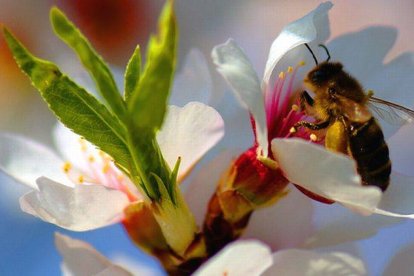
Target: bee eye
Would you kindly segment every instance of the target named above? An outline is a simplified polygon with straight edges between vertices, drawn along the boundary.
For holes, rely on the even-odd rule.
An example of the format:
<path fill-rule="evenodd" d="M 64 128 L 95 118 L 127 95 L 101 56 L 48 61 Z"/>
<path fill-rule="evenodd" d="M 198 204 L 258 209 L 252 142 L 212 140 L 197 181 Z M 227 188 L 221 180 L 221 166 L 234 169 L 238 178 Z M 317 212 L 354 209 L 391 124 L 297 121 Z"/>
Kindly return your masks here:
<path fill-rule="evenodd" d="M 312 76 L 312 81 L 314 82 L 318 82 L 323 80 L 325 75 L 324 72 L 319 70 L 320 71 L 315 71 Z"/>
<path fill-rule="evenodd" d="M 335 94 L 336 93 L 336 89 L 333 87 L 329 87 L 328 89 L 328 93 L 331 94 Z"/>

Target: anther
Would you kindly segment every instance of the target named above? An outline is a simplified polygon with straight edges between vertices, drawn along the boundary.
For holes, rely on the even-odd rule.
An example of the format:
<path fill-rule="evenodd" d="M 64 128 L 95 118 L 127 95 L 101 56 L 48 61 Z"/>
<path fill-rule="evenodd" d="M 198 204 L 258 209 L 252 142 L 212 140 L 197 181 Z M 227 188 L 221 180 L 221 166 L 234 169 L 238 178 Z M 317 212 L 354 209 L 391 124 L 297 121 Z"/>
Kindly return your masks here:
<path fill-rule="evenodd" d="M 309 137 L 311 141 L 316 142 L 317 141 L 317 137 L 313 132 L 312 135 L 311 133 Z"/>
<path fill-rule="evenodd" d="M 292 110 L 296 112 L 299 111 L 299 106 L 295 104 L 294 103 L 291 107 Z"/>
<path fill-rule="evenodd" d="M 103 173 L 105 174 L 109 171 L 110 167 L 108 163 L 104 164 L 104 165 L 102 169 Z"/>
<path fill-rule="evenodd" d="M 282 79 L 285 77 L 285 73 L 284 72 L 280 72 L 279 74 L 279 78 Z"/>
<path fill-rule="evenodd" d="M 72 167 L 71 163 L 69 162 L 65 162 L 62 167 L 63 171 L 66 173 L 68 173 Z"/>
<path fill-rule="evenodd" d="M 301 66 L 305 66 L 306 65 L 305 61 L 300 61 L 298 65 Z"/>
<path fill-rule="evenodd" d="M 79 175 L 78 180 L 78 181 L 81 185 L 84 181 L 84 176 L 83 175 Z"/>
<path fill-rule="evenodd" d="M 95 161 L 95 157 L 92 155 L 91 155 L 88 157 L 88 161 L 92 163 L 93 162 Z"/>
<path fill-rule="evenodd" d="M 291 66 L 289 66 L 287 70 L 288 73 L 292 73 L 293 71 L 293 67 Z"/>
<path fill-rule="evenodd" d="M 295 132 L 297 131 L 295 127 L 291 127 L 289 131 L 289 132 L 293 134 L 293 133 L 297 133 Z"/>

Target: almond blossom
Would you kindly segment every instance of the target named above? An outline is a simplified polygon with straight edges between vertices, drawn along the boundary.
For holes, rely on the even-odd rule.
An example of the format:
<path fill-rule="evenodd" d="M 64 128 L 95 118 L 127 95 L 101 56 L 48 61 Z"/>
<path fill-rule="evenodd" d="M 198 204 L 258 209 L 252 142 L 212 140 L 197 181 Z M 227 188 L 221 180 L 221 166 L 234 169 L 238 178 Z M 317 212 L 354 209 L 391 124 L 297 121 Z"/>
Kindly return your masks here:
<path fill-rule="evenodd" d="M 132 203 L 143 202 L 145 198 L 127 176 L 117 168 L 111 157 L 94 146 L 59 123 L 55 128 L 53 134 L 58 153 L 41 144 L 24 137 L 13 134 L 5 133 L 0 134 L 1 169 L 19 182 L 29 186 L 34 190 L 20 198 L 20 205 L 23 211 L 64 228 L 76 231 L 86 231 L 119 222 L 124 218 L 124 209 Z M 184 107 L 170 106 L 162 128 L 157 135 L 157 140 L 169 166 L 173 167 L 178 157 L 182 159 L 177 178 L 180 182 L 208 150 L 220 140 L 224 133 L 224 125 L 221 117 L 211 106 L 198 102 L 188 102 Z M 183 83 L 175 89 L 186 89 Z M 190 59 L 199 54 L 192 52 Z"/>
<path fill-rule="evenodd" d="M 341 154 L 326 151 L 321 147 L 300 139 L 273 139 L 289 136 L 285 126 L 291 126 L 301 118 L 289 119 L 290 113 L 286 114 L 292 104 L 287 105 L 286 95 L 301 91 L 301 83 L 294 80 L 286 85 L 286 94 L 280 97 L 285 100 L 285 105 L 278 106 L 272 103 L 273 96 L 269 98 L 270 81 L 274 68 L 289 64 L 301 64 L 303 60 L 310 60 L 310 54 L 304 46 L 306 42 L 312 47 L 324 41 L 324 34 L 329 33 L 329 25 L 326 21 L 328 11 L 332 5 L 328 2 L 322 4 L 316 9 L 304 17 L 286 26 L 272 44 L 261 84 L 250 62 L 239 46 L 232 40 L 215 47 L 212 53 L 213 61 L 217 65 L 217 69 L 225 78 L 244 107 L 248 109 L 253 116 L 256 138 L 258 146 L 257 157 L 264 165 L 270 167 L 274 166 L 281 169 L 284 176 L 291 182 L 314 195 L 334 201 L 362 214 L 378 213 L 392 216 L 413 218 L 413 215 L 403 215 L 391 212 L 389 197 L 393 197 L 393 204 L 406 204 L 393 196 L 393 189 L 405 184 L 402 178 L 392 176 L 390 190 L 383 194 L 378 188 L 369 186 L 362 186 L 360 177 L 356 171 L 354 161 L 350 158 Z M 275 129 L 285 131 L 281 136 L 272 134 L 273 130 L 271 123 L 280 122 Z M 292 78 L 304 79 L 297 74 L 293 74 Z M 280 84 L 279 79 L 274 86 L 277 91 Z M 405 209 L 403 213 L 412 212 L 414 208 Z M 312 135 L 309 140 L 317 140 L 318 136 Z M 280 78 L 284 78 L 285 73 L 281 73 Z M 271 143 L 271 150 L 267 149 Z M 334 48 L 331 53 L 336 53 Z M 293 112 L 297 109 L 293 106 Z"/>

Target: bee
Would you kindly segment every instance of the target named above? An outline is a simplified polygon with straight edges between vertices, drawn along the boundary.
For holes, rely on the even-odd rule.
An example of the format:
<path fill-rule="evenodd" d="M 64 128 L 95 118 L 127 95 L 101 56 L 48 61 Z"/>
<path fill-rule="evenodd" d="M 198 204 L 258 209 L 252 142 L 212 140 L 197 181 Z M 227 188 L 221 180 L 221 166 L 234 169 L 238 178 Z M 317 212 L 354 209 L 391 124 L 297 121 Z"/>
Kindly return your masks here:
<path fill-rule="evenodd" d="M 365 93 L 360 83 L 343 69 L 343 65 L 339 62 L 331 62 L 328 49 L 323 45 L 318 45 L 325 49 L 328 57 L 325 61 L 319 64 L 309 45 L 305 44 L 315 60 L 316 66 L 308 72 L 304 80 L 304 85 L 314 93 L 314 99 L 305 91 L 301 92 L 300 99 L 301 109 L 316 120 L 315 122 L 301 121 L 296 123 L 293 127 L 293 132 L 302 126 L 311 130 L 326 129 L 325 142 L 325 147 L 330 150 L 350 155 L 356 161 L 358 173 L 361 177 L 363 185 L 371 185 L 379 187 L 382 191 L 386 190 L 390 182 L 391 166 L 388 147 L 385 141 L 381 127 L 370 111 L 389 121 L 396 119 L 400 122 L 410 122 L 414 117 L 414 111 L 399 105 L 374 97 L 372 92 Z"/>

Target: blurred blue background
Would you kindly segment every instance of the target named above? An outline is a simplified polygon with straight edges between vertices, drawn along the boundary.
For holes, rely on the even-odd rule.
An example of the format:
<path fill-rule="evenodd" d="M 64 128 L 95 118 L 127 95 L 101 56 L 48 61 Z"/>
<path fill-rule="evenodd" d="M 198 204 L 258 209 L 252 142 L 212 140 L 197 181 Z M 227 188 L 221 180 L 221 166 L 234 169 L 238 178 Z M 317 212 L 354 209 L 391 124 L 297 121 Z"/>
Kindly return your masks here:
<path fill-rule="evenodd" d="M 163 1 L 157 0 L 125 0 L 120 1 L 78 0 L 36 0 L 0 0 L 0 23 L 7 25 L 36 54 L 56 62 L 68 72 L 76 74 L 81 70 L 71 51 L 52 34 L 48 19 L 48 11 L 52 5 L 58 5 L 73 19 L 92 41 L 98 50 L 112 65 L 124 67 L 137 42 L 144 46 L 150 32 L 155 31 L 155 23 Z M 320 1 L 283 0 L 176 0 L 176 8 L 180 29 L 180 61 L 191 48 L 200 48 L 208 58 L 212 47 L 232 37 L 243 47 L 261 75 L 271 42 L 285 24 L 300 17 L 317 6 Z M 82 233 L 69 232 L 43 222 L 20 211 L 17 198 L 28 190 L 5 177 L 0 175 L 0 275 L 60 275 L 60 258 L 54 246 L 54 232 L 58 231 L 90 243 L 107 257 L 124 255 L 136 261 L 145 263 L 157 269 L 157 262 L 141 253 L 130 241 L 121 226 L 117 225 L 94 231 Z M 18 71 L 3 41 L 0 37 L 0 130 L 23 134 L 52 147 L 50 131 L 55 121 L 37 92 L 33 90 L 25 76 Z M 332 38 L 345 32 L 356 31 L 375 24 L 395 26 L 399 31 L 399 38 L 386 59 L 390 59 L 403 51 L 414 51 L 412 27 L 414 23 L 414 1 L 353 1 L 333 1 L 335 5 L 330 15 Z M 374 276 L 379 274 L 395 252 L 414 241 L 412 222 L 407 222 L 380 232 L 379 239 L 360 242 L 360 250 L 367 253 L 367 259 L 376 264 L 371 271 Z M 213 74 L 216 88 L 221 90 L 225 85 L 217 74 Z M 383 255 L 375 255 L 382 251 Z"/>

